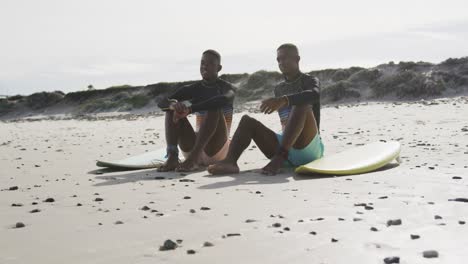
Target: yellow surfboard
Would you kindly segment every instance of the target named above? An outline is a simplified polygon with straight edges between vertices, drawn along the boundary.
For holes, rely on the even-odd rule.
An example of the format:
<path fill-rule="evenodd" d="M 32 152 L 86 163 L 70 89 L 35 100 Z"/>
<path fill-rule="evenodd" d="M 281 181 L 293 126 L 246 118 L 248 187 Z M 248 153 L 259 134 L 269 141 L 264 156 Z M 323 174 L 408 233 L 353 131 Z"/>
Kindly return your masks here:
<path fill-rule="evenodd" d="M 296 168 L 295 172 L 302 174 L 317 174 L 340 175 L 348 175 L 366 173 L 379 169 L 395 159 L 400 162 L 399 156 L 401 148 L 400 143 L 395 141 L 390 141 L 388 142 L 376 142 L 365 145 L 352 148 L 339 153 L 323 157 L 314 161 Z"/>

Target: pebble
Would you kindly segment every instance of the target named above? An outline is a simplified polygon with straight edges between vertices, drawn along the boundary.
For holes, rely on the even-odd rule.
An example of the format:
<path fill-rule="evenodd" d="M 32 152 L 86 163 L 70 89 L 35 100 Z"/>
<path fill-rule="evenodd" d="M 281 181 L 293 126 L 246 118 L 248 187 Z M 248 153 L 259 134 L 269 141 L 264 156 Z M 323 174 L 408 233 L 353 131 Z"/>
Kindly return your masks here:
<path fill-rule="evenodd" d="M 25 227 L 25 224 L 21 222 L 17 222 L 15 226 L 15 228 L 21 228 Z"/>
<path fill-rule="evenodd" d="M 151 209 L 147 206 L 143 206 L 140 210 L 146 211 Z"/>
<path fill-rule="evenodd" d="M 34 209 L 29 212 L 31 213 L 37 213 L 42 211 L 39 209 Z"/>
<path fill-rule="evenodd" d="M 48 202 L 49 203 L 54 202 L 56 201 L 52 198 L 48 198 L 44 200 L 44 202 Z"/>
<path fill-rule="evenodd" d="M 378 231 L 378 229 L 374 227 L 371 227 L 370 230 L 376 232 Z"/>
<path fill-rule="evenodd" d="M 203 246 L 206 247 L 212 247 L 215 245 L 213 243 L 209 242 L 204 242 Z"/>
<path fill-rule="evenodd" d="M 457 198 L 453 199 L 449 199 L 449 201 L 463 202 L 468 203 L 468 198 Z"/>
<path fill-rule="evenodd" d="M 82 204 L 81 203 L 77 203 L 76 207 L 77 206 L 82 206 Z"/>
<path fill-rule="evenodd" d="M 105 200 L 102 198 L 98 197 L 94 199 L 94 201 L 99 202 Z"/>
<path fill-rule="evenodd" d="M 187 249 L 187 254 L 192 255 L 190 254 L 194 254 L 197 252 L 195 250 L 189 249 L 188 251 Z"/>
<path fill-rule="evenodd" d="M 123 224 L 123 222 L 121 221 L 117 221 L 113 224 L 117 224 L 115 225 L 119 224 Z"/>
<path fill-rule="evenodd" d="M 257 222 L 255 221 L 257 220 L 252 219 L 248 219 L 244 222 L 247 223 Z"/>
<path fill-rule="evenodd" d="M 426 258 L 437 258 L 438 256 L 438 252 L 434 250 L 428 250 L 423 252 L 423 257 Z"/>
<path fill-rule="evenodd" d="M 10 189 L 8 190 L 12 191 L 20 189 L 17 187 L 19 186 L 12 186 L 8 188 Z"/>
<path fill-rule="evenodd" d="M 241 236 L 241 234 L 239 233 L 230 233 L 225 236 L 229 237 L 236 236 Z"/>
<path fill-rule="evenodd" d="M 191 199 L 191 197 L 189 196 L 184 196 L 183 199 Z"/>
<path fill-rule="evenodd" d="M 308 233 L 314 235 L 318 234 L 314 231 L 312 231 L 310 232 Z"/>
<path fill-rule="evenodd" d="M 161 251 L 172 250 L 173 250 L 179 246 L 174 242 L 171 240 L 169 239 L 164 242 L 163 246 L 160 246 L 159 250 Z"/>
<path fill-rule="evenodd" d="M 397 257 L 393 256 L 395 257 L 388 257 L 384 259 L 384 263 L 386 264 L 399 263 L 400 263 L 400 259 L 401 258 Z"/>
<path fill-rule="evenodd" d="M 416 240 L 414 239 L 419 239 L 420 237 L 421 236 L 417 235 L 412 234 L 410 235 L 411 239 Z"/>
<path fill-rule="evenodd" d="M 388 220 L 387 222 L 387 226 L 400 225 L 402 224 L 402 220 L 400 219 L 397 219 L 393 220 Z"/>
<path fill-rule="evenodd" d="M 461 225 L 463 225 L 467 222 L 463 221 L 459 220 L 461 221 L 459 221 L 457 222 Z"/>
<path fill-rule="evenodd" d="M 21 203 L 14 203 L 10 206 L 15 207 L 21 207 L 24 205 Z"/>
<path fill-rule="evenodd" d="M 434 219 L 439 220 L 439 219 L 443 219 L 441 216 L 437 215 L 436 216 L 435 214 Z"/>
<path fill-rule="evenodd" d="M 338 242 L 338 240 L 334 238 L 332 238 L 331 241 L 333 243 Z"/>
<path fill-rule="evenodd" d="M 190 213 L 195 213 L 196 211 L 197 210 L 191 209 L 190 208 Z"/>
<path fill-rule="evenodd" d="M 200 210 L 210 210 L 210 208 L 208 207 L 201 207 Z"/>
<path fill-rule="evenodd" d="M 274 223 L 272 226 L 276 228 L 277 228 L 281 227 L 281 223 Z"/>

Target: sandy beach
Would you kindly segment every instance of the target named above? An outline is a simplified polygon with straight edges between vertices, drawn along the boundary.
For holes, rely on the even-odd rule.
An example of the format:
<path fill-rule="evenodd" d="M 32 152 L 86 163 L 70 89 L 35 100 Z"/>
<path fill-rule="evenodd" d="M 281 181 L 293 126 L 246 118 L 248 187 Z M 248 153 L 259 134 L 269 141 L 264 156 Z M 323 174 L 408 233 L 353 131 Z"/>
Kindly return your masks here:
<path fill-rule="evenodd" d="M 118 159 L 164 147 L 164 117 L 158 116 L 91 121 L 81 120 L 49 120 L 0 122 L 0 263 L 228 263 L 383 263 L 386 257 L 399 257 L 399 263 L 468 263 L 468 203 L 452 199 L 468 197 L 468 96 L 427 101 L 388 103 L 375 102 L 323 107 L 321 133 L 325 146 L 325 155 L 379 140 L 396 140 L 402 144 L 401 165 L 392 164 L 378 171 L 361 175 L 338 177 L 308 177 L 286 170 L 275 176 L 264 176 L 254 172 L 268 161 L 253 144 L 242 156 L 239 163 L 242 171 L 239 175 L 211 176 L 206 172 L 192 173 L 159 173 L 154 170 L 123 171 L 113 172 L 99 170 L 95 165 L 96 159 Z M 249 113 L 279 131 L 280 125 L 276 113 L 269 116 Z M 159 250 L 168 238 L 178 245 L 174 250 Z M 436 258 L 425 258 L 422 252 L 434 249 L 438 254 Z M 235 114 L 233 128 L 237 127 L 243 112 Z"/>

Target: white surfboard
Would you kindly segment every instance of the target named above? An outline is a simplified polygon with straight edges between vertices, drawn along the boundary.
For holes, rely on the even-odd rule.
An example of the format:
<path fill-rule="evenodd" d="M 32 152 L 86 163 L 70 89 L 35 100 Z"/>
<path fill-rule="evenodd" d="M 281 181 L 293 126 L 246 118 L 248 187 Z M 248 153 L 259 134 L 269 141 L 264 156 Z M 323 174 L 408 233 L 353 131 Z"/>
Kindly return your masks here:
<path fill-rule="evenodd" d="M 395 141 L 391 141 L 387 142 L 376 142 L 361 146 L 355 147 L 333 155 L 326 156 L 296 168 L 295 172 L 302 174 L 310 174 L 314 175 L 318 174 L 339 175 L 348 175 L 366 173 L 379 169 L 395 159 L 399 162 L 399 156 L 401 148 L 400 143 Z"/>
<path fill-rule="evenodd" d="M 99 167 L 117 168 L 128 169 L 138 169 L 157 168 L 161 166 L 166 160 L 166 148 L 161 148 L 154 151 L 144 153 L 139 155 L 133 156 L 120 160 L 113 161 L 109 161 L 97 160 L 96 165 Z"/>

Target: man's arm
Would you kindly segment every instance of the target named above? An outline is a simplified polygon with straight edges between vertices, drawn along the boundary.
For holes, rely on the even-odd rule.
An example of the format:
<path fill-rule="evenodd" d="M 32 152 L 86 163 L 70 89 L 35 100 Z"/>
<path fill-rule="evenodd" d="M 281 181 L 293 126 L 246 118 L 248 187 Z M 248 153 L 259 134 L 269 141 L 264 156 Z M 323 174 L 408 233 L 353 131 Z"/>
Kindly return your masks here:
<path fill-rule="evenodd" d="M 163 110 L 165 111 L 169 110 L 169 107 L 172 102 L 182 101 L 191 99 L 193 96 L 193 85 L 187 85 L 178 89 L 174 92 L 160 101 L 159 103 L 158 101 L 158 107 Z"/>
<path fill-rule="evenodd" d="M 191 110 L 192 112 L 196 112 L 206 110 L 210 111 L 211 110 L 216 110 L 221 108 L 232 103 L 235 95 L 233 89 L 228 89 L 230 90 L 226 90 L 223 94 L 212 97 L 204 101 L 198 103 L 191 106 Z"/>

